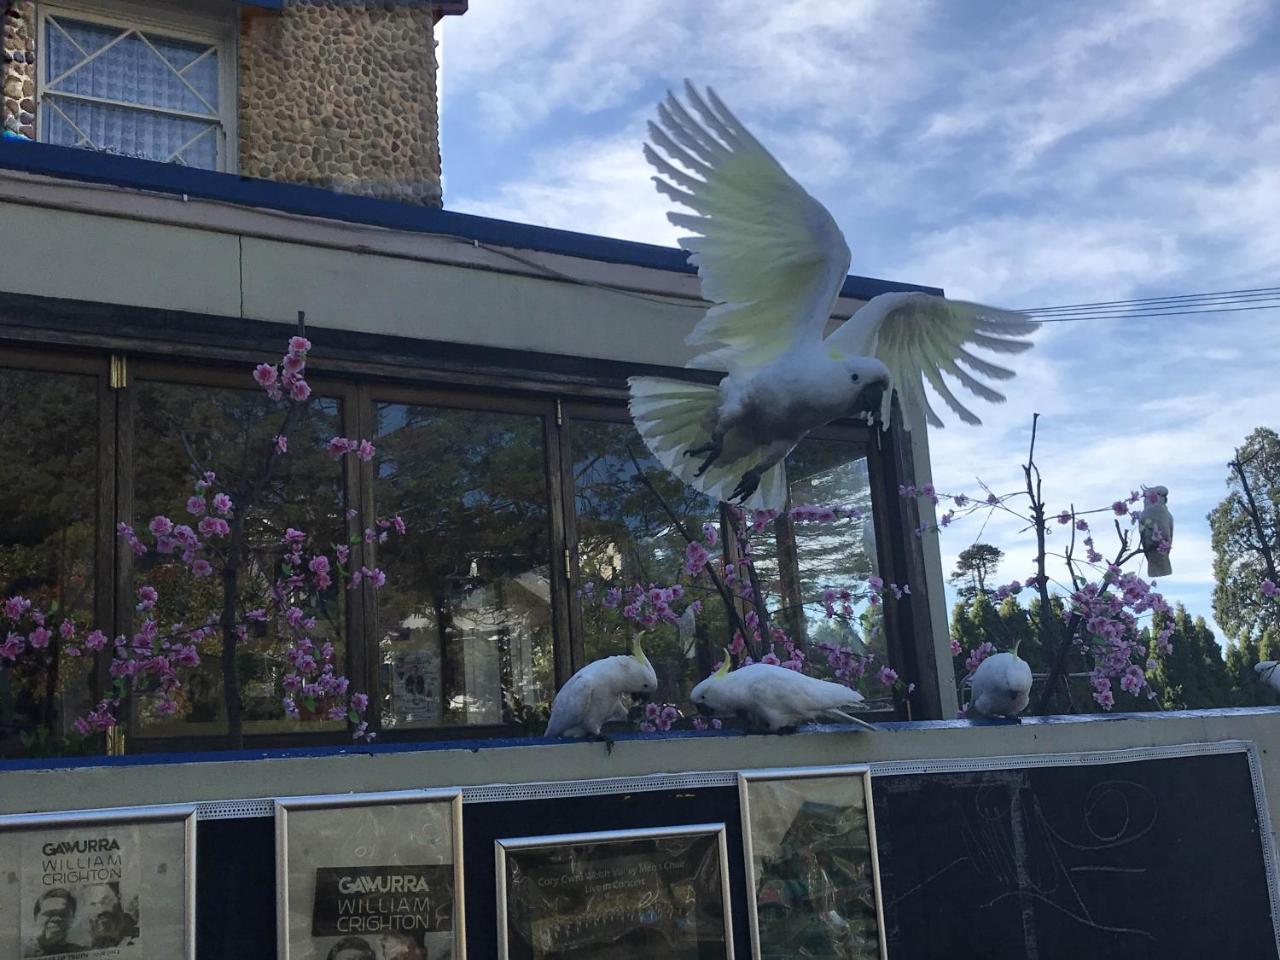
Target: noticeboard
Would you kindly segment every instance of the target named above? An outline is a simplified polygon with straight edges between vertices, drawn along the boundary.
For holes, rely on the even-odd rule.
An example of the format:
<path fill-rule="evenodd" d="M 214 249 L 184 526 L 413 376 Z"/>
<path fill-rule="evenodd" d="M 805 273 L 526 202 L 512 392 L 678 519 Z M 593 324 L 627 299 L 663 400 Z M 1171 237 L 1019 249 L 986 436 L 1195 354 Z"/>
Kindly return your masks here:
<path fill-rule="evenodd" d="M 0 957 L 74 957 L 78 960 L 146 960 L 153 957 L 195 958 L 195 806 L 180 805 L 0 817 Z"/>
<path fill-rule="evenodd" d="M 465 960 L 461 836 L 461 792 L 455 789 L 281 799 L 276 802 L 277 892 L 277 943 L 281 960 Z"/>
<path fill-rule="evenodd" d="M 718 824 L 501 839 L 495 841 L 500 960 L 619 960 L 639 956 L 659 956 L 673 960 L 733 960 L 725 825 Z"/>

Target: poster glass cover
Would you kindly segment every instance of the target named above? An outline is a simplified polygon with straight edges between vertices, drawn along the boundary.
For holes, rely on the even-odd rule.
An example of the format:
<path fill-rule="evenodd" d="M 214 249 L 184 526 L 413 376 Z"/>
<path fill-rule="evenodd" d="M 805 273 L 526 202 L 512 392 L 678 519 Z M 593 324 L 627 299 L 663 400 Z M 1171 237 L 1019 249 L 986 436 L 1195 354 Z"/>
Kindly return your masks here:
<path fill-rule="evenodd" d="M 277 856 L 280 938 L 279 954 L 283 960 L 464 960 L 461 869 L 461 793 L 452 789 L 277 800 Z"/>
<path fill-rule="evenodd" d="M 632 960 L 636 958 L 672 960 L 733 960 L 724 824 L 705 824 L 680 827 L 507 839 L 496 841 L 500 957 L 504 960 Z"/>
<path fill-rule="evenodd" d="M 754 960 L 789 960 L 801 956 L 818 960 L 876 960 L 884 955 L 870 779 L 866 766 L 753 772 L 739 776 L 744 843 L 751 897 L 749 902 Z"/>
<path fill-rule="evenodd" d="M 154 957 L 194 958 L 194 807 L 186 805 L 44 814 L 0 818 L 0 954 L 1 958 L 60 957 L 66 960 L 147 960 Z"/>

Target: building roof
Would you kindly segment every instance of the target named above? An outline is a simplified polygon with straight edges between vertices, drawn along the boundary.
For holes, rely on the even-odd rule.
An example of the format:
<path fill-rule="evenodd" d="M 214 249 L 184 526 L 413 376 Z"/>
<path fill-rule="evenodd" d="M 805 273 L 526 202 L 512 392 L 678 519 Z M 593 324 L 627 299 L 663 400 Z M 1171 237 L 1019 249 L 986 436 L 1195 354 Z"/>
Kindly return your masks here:
<path fill-rule="evenodd" d="M 688 274 L 696 273 L 682 250 L 390 201 L 333 192 L 319 188 L 278 182 L 48 144 L 8 140 L 0 141 L 0 168 L 38 175 L 202 199 L 299 215 L 420 233 L 454 237 L 481 243 Z M 885 292 L 914 291 L 942 293 L 937 287 L 856 276 L 847 277 L 841 296 L 863 300 Z"/>
<path fill-rule="evenodd" d="M 401 3 L 430 6 L 435 8 L 438 16 L 464 14 L 468 8 L 468 0 L 400 0 Z M 272 10 L 282 10 L 284 0 L 232 0 L 240 6 L 249 6 Z"/>

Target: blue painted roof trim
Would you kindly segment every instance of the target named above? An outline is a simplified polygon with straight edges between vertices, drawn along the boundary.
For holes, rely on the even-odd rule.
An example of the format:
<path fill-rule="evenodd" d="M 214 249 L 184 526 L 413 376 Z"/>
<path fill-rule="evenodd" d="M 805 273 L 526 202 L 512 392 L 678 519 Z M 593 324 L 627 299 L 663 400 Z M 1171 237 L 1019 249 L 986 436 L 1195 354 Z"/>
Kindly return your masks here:
<path fill-rule="evenodd" d="M 540 737 L 384 743 L 250 750 L 160 753 L 105 757 L 85 757 L 0 760 L 0 776 L 9 771 L 165 765 L 179 763 L 209 763 L 283 759 L 326 758 L 343 756 L 458 751 L 478 752 L 484 750 L 533 746 L 574 746 L 582 741 Z M 983 720 L 891 721 L 878 723 L 877 727 L 884 732 L 908 732 L 926 730 L 959 730 L 990 726 L 1057 726 L 1082 723 L 1155 722 L 1171 718 L 1192 719 L 1270 716 L 1280 717 L 1280 707 L 1245 707 L 1197 710 L 1028 717 L 1019 720 Z M 715 731 L 676 730 L 658 733 L 622 732 L 611 735 L 615 743 L 691 739 L 731 738 L 762 735 L 734 729 Z M 796 736 L 838 733 L 859 733 L 863 728 L 849 724 L 824 724 L 805 726 Z"/>
<path fill-rule="evenodd" d="M 273 10 L 281 10 L 283 7 L 283 0 L 234 0 L 241 6 L 250 6 Z"/>
<path fill-rule="evenodd" d="M 0 141 L 0 168 L 41 175 L 186 196 L 303 215 L 407 231 L 452 236 L 483 243 L 689 274 L 695 273 L 685 252 L 677 249 L 488 218 L 410 204 L 337 193 L 313 187 L 282 183 L 42 143 Z M 918 291 L 941 294 L 938 288 L 850 275 L 841 290 L 845 296 L 864 300 L 885 292 Z"/>

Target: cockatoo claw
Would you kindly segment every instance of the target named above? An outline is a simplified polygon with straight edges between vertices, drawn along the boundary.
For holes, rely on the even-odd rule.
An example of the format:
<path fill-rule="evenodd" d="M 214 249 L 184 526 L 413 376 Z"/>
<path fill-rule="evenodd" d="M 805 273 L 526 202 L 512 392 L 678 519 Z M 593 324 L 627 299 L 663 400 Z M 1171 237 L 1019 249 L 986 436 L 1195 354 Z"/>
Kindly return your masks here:
<path fill-rule="evenodd" d="M 760 468 L 753 468 L 745 472 L 729 498 L 741 502 L 745 501 L 756 491 L 763 472 Z"/>

